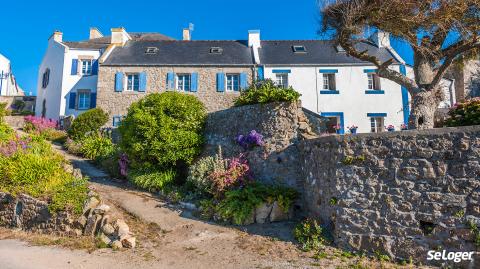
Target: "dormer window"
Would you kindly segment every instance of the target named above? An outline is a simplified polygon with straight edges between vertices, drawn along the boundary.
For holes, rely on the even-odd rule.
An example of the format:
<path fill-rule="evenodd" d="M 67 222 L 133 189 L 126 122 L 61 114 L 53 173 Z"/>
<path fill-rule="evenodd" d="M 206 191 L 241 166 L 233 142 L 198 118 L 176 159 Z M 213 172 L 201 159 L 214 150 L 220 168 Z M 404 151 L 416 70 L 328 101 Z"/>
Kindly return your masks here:
<path fill-rule="evenodd" d="M 158 48 L 156 47 L 147 47 L 145 53 L 148 54 L 156 54 L 158 52 Z"/>
<path fill-rule="evenodd" d="M 336 48 L 337 52 L 342 53 L 346 52 L 345 51 L 345 50 L 341 45 L 337 45 Z"/>
<path fill-rule="evenodd" d="M 221 54 L 223 53 L 223 49 L 219 47 L 214 47 L 210 48 L 210 53 L 213 54 Z"/>
<path fill-rule="evenodd" d="M 292 46 L 293 51 L 296 53 L 306 53 L 307 51 L 305 46 L 301 45 L 296 45 Z"/>

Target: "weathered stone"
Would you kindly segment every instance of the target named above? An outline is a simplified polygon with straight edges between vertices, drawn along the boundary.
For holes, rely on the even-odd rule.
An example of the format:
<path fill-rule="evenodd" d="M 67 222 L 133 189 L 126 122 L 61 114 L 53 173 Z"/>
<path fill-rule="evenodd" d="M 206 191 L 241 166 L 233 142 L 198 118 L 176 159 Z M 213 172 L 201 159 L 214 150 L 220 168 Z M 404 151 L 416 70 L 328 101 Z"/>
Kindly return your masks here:
<path fill-rule="evenodd" d="M 101 220 L 101 216 L 92 215 L 88 217 L 86 226 L 85 227 L 84 231 L 84 235 L 90 236 L 95 234 L 95 233 L 98 229 L 98 225 Z"/>
<path fill-rule="evenodd" d="M 272 206 L 272 209 L 270 215 L 270 222 L 284 221 L 289 219 L 289 213 L 288 211 L 286 212 L 280 207 L 277 201 L 275 201 Z"/>
<path fill-rule="evenodd" d="M 269 219 L 270 213 L 272 210 L 272 204 L 263 203 L 258 207 L 255 210 L 255 219 L 256 223 L 258 223 L 262 224 L 266 222 Z"/>
<path fill-rule="evenodd" d="M 75 178 L 83 178 L 83 176 L 81 170 L 77 168 L 76 167 L 73 171 L 73 173 L 72 173 Z"/>
<path fill-rule="evenodd" d="M 130 234 L 130 231 L 128 226 L 125 222 L 124 220 L 118 219 L 114 222 L 113 226 L 115 230 L 118 237 L 122 237 Z"/>
<path fill-rule="evenodd" d="M 111 238 L 103 233 L 100 233 L 99 235 L 99 239 L 105 244 L 110 246 L 112 242 Z"/>
<path fill-rule="evenodd" d="M 110 206 L 109 206 L 105 204 L 102 204 L 93 209 L 93 213 L 96 214 L 104 215 L 106 213 L 110 211 Z"/>
<path fill-rule="evenodd" d="M 250 225 L 254 223 L 255 223 L 255 212 L 252 212 L 244 221 L 242 224 L 243 225 Z"/>
<path fill-rule="evenodd" d="M 63 167 L 64 171 L 68 173 L 73 174 L 74 170 L 74 167 L 70 164 L 64 164 Z"/>
<path fill-rule="evenodd" d="M 122 242 L 119 240 L 114 240 L 111 244 L 111 248 L 114 250 L 118 250 L 123 248 Z"/>
<path fill-rule="evenodd" d="M 79 229 L 83 229 L 86 226 L 87 222 L 87 217 L 86 217 L 83 215 L 81 216 L 74 222 L 74 226 Z"/>
<path fill-rule="evenodd" d="M 100 201 L 95 197 L 91 196 L 93 197 L 88 198 L 88 199 L 85 203 L 83 209 L 83 213 L 90 213 L 91 210 L 99 205 Z"/>
<path fill-rule="evenodd" d="M 109 236 L 115 233 L 115 231 L 114 227 L 110 224 L 106 224 L 102 226 L 102 232 L 107 235 Z"/>
<path fill-rule="evenodd" d="M 122 239 L 121 240 L 122 246 L 126 248 L 135 248 L 136 244 L 136 238 L 131 236 L 128 236 Z"/>

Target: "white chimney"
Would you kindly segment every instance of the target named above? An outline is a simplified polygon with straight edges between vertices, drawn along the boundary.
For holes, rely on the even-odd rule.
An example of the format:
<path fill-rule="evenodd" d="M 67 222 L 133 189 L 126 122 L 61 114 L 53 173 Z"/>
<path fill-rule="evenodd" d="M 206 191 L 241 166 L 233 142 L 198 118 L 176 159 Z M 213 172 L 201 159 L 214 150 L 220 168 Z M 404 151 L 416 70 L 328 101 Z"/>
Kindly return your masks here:
<path fill-rule="evenodd" d="M 63 33 L 57 30 L 55 30 L 51 37 L 50 36 L 50 40 L 52 37 L 54 41 L 58 42 L 62 42 L 63 38 Z"/>
<path fill-rule="evenodd" d="M 128 41 L 132 39 L 130 36 L 123 27 L 119 27 L 121 28 L 112 28 L 111 31 L 111 43 L 113 44 L 122 45 L 122 46 Z"/>
<path fill-rule="evenodd" d="M 371 38 L 374 43 L 380 48 L 389 48 L 391 47 L 390 42 L 390 33 L 379 30 L 373 34 Z"/>
<path fill-rule="evenodd" d="M 183 40 L 186 41 L 190 41 L 191 39 L 191 30 L 188 28 L 184 28 L 183 31 Z"/>
<path fill-rule="evenodd" d="M 99 38 L 103 37 L 103 34 L 95 27 L 91 27 L 89 31 L 89 39 L 92 39 Z"/>
<path fill-rule="evenodd" d="M 253 47 L 255 49 L 261 48 L 260 30 L 249 30 L 248 33 L 248 45 L 249 47 Z"/>

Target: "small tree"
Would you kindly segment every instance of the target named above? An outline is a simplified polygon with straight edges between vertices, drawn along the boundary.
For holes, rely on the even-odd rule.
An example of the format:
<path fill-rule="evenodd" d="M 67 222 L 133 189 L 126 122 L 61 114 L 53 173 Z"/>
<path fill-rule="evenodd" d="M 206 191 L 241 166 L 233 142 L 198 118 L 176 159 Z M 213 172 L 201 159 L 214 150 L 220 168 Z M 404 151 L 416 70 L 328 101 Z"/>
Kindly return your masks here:
<path fill-rule="evenodd" d="M 374 64 L 378 69 L 379 76 L 393 81 L 407 88 L 412 97 L 412 108 L 408 127 L 422 129 L 433 128 L 434 122 L 434 114 L 443 97 L 439 84 L 447 69 L 456 61 L 460 61 L 477 54 L 480 47 L 480 0 L 339 0 L 335 1 L 325 0 L 319 1 L 322 15 L 322 32 L 332 34 L 336 40 L 345 50 L 349 55 Z M 414 50 L 414 64 L 413 68 L 415 76 L 413 80 L 389 67 L 393 63 L 393 59 L 383 62 L 376 57 L 358 49 L 357 42 L 368 42 L 365 38 L 365 29 L 373 28 L 390 33 L 395 37 L 408 42 Z"/>
<path fill-rule="evenodd" d="M 98 132 L 102 126 L 108 122 L 108 114 L 99 108 L 95 108 L 87 111 L 77 117 L 73 122 L 68 132 L 69 137 L 75 140 L 77 140 L 85 137 L 86 135 Z"/>

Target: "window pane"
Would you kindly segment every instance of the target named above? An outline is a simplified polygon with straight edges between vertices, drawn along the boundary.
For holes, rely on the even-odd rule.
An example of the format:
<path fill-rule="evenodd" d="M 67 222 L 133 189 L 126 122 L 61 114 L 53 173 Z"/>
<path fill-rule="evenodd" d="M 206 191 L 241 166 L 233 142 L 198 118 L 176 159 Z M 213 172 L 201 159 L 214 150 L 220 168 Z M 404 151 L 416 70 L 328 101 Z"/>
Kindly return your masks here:
<path fill-rule="evenodd" d="M 324 90 L 328 90 L 329 88 L 329 79 L 327 74 L 323 74 L 323 88 Z"/>

